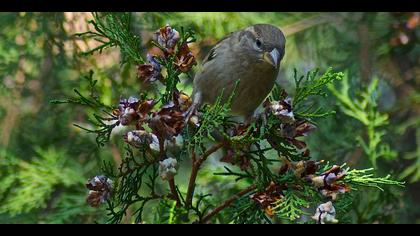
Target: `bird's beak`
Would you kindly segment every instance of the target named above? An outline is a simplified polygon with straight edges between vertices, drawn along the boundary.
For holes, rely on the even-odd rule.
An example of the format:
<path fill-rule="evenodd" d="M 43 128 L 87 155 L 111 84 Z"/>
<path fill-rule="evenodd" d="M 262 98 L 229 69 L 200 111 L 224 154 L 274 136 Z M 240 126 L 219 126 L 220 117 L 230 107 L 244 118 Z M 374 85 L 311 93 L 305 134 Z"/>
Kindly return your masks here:
<path fill-rule="evenodd" d="M 270 64 L 277 69 L 280 58 L 280 54 L 276 48 L 275 48 L 270 52 L 265 52 L 263 56 L 263 60 Z"/>

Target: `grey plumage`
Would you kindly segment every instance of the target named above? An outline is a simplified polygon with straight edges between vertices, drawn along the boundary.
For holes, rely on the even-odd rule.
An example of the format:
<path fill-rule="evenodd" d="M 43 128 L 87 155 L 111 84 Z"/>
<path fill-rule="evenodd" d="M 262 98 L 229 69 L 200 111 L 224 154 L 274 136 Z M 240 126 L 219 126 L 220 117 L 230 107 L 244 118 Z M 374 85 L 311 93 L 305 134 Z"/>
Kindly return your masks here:
<path fill-rule="evenodd" d="M 203 61 L 202 70 L 197 73 L 194 79 L 194 85 L 193 96 L 194 104 L 199 105 L 207 103 L 213 104 L 223 90 L 223 102 L 226 102 L 234 88 L 236 81 L 240 80 L 232 102 L 232 115 L 242 116 L 246 118 L 250 117 L 267 96 L 273 87 L 278 74 L 280 61 L 284 57 L 285 38 L 282 32 L 277 27 L 266 24 L 257 24 L 236 32 L 231 33 L 217 43 L 211 50 Z"/>

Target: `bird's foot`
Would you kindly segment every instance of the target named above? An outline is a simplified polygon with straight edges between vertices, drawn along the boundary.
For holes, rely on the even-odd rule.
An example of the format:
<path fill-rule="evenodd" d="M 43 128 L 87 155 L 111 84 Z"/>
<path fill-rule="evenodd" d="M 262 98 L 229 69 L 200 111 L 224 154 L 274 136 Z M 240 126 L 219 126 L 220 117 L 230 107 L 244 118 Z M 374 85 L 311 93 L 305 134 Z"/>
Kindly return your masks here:
<path fill-rule="evenodd" d="M 184 120 L 184 124 L 187 125 L 189 123 L 191 123 L 195 125 L 195 126 L 199 126 L 199 124 L 198 117 L 196 113 L 197 113 L 198 104 L 197 103 L 193 103 L 184 114 L 185 119 Z"/>

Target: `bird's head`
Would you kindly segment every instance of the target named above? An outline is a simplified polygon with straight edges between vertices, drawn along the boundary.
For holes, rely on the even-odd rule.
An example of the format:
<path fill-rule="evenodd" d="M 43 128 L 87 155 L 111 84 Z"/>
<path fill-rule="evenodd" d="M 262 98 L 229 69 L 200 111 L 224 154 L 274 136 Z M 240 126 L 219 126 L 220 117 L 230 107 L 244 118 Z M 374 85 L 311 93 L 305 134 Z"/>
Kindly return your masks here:
<path fill-rule="evenodd" d="M 285 44 L 286 40 L 284 35 L 281 30 L 277 27 L 269 24 L 256 24 L 245 29 L 241 32 L 240 39 L 246 48 L 248 53 L 252 56 L 257 60 L 264 63 L 268 63 L 276 69 L 278 69 L 281 61 L 285 53 Z"/>

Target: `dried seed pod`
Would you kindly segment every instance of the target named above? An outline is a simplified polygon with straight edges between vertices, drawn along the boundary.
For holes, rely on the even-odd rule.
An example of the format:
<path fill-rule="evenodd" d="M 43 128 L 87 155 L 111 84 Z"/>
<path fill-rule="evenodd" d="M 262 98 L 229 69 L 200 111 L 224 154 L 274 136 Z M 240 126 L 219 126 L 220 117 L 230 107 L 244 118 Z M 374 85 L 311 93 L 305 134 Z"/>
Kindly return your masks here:
<path fill-rule="evenodd" d="M 154 82 L 154 81 L 162 79 L 163 77 L 161 73 L 161 66 L 157 60 L 156 61 L 156 57 L 149 54 L 147 54 L 147 58 L 148 64 L 141 64 L 137 66 L 139 79 L 140 79 L 145 82 Z"/>
<path fill-rule="evenodd" d="M 319 224 L 332 223 L 336 223 L 339 221 L 334 217 L 336 216 L 336 212 L 334 207 L 331 201 L 329 201 L 326 203 L 320 204 L 317 208 L 314 216 L 312 216 L 312 219 L 316 220 Z"/>
<path fill-rule="evenodd" d="M 86 185 L 86 187 L 90 190 L 88 196 L 86 200 L 91 207 L 97 207 L 101 204 L 106 202 L 110 197 L 112 193 L 112 180 L 105 176 L 101 175 L 102 176 L 95 176 L 94 178 L 90 179 Z"/>
<path fill-rule="evenodd" d="M 164 50 L 165 54 L 172 54 L 176 45 L 177 42 L 179 41 L 180 37 L 179 33 L 168 24 L 157 31 L 155 33 L 155 40 Z"/>
<path fill-rule="evenodd" d="M 165 180 L 169 180 L 171 179 L 177 174 L 178 164 L 177 160 L 173 158 L 167 158 L 164 160 L 159 162 L 159 173 L 162 179 Z"/>

